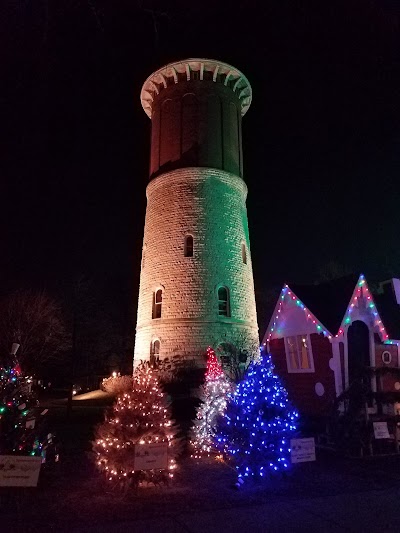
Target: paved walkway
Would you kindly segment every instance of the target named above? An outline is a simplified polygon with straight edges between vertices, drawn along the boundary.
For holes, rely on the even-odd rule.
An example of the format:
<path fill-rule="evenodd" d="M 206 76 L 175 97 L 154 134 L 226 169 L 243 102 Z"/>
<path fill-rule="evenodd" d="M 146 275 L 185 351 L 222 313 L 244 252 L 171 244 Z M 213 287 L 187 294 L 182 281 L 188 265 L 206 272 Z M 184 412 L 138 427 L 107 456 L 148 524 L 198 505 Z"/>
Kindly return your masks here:
<path fill-rule="evenodd" d="M 134 520 L 113 525 L 81 529 L 73 529 L 74 532 L 101 533 L 111 532 L 120 533 L 132 532 L 137 533 L 229 533 L 310 532 L 391 532 L 400 532 L 400 489 L 392 489 L 365 492 L 291 501 L 207 511 L 197 511 L 169 516 L 164 519 Z"/>

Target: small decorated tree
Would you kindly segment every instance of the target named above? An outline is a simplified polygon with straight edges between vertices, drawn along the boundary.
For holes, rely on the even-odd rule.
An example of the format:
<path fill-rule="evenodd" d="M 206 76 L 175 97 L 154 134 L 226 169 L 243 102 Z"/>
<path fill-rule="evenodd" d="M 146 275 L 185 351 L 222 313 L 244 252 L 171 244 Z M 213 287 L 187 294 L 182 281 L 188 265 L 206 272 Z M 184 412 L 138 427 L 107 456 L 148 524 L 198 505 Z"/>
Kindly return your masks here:
<path fill-rule="evenodd" d="M 192 432 L 191 444 L 193 450 L 192 457 L 198 458 L 208 456 L 215 450 L 213 438 L 215 431 L 216 420 L 225 410 L 227 402 L 227 396 L 232 390 L 233 386 L 226 376 L 220 365 L 213 349 L 210 346 L 207 350 L 207 368 L 205 378 L 205 382 L 201 389 L 201 396 L 202 404 L 198 407 L 197 415 Z"/>
<path fill-rule="evenodd" d="M 289 403 L 287 393 L 275 373 L 270 354 L 263 354 L 258 361 L 252 363 L 244 381 L 239 384 L 234 394 L 228 403 L 225 414 L 219 420 L 215 438 L 216 447 L 221 451 L 226 459 L 233 464 L 237 471 L 240 484 L 247 476 L 266 476 L 268 472 L 272 473 L 286 471 L 290 464 L 290 439 L 295 433 L 298 414 Z"/>
<path fill-rule="evenodd" d="M 173 425 L 165 398 L 160 389 L 157 377 L 152 368 L 147 364 L 142 364 L 137 368 L 133 377 L 133 389 L 120 395 L 113 407 L 112 413 L 97 429 L 95 437 L 94 448 L 98 467 L 106 474 L 108 479 L 116 482 L 126 489 L 130 486 L 137 486 L 143 482 L 150 482 L 155 484 L 164 483 L 173 477 L 173 472 L 176 467 L 176 449 Z M 149 453 L 164 454 L 163 449 L 167 454 L 165 465 L 150 469 L 144 468 L 143 458 Z"/>
<path fill-rule="evenodd" d="M 29 386 L 22 374 L 18 365 L 6 364 L 0 368 L 0 454 L 12 454 L 16 453 L 25 454 L 30 454 L 34 449 L 34 444 L 29 437 L 32 433 L 29 428 L 27 421 L 33 409 L 37 404 L 29 390 Z"/>
<path fill-rule="evenodd" d="M 3 357 L 3 363 L 0 367 L 0 455 L 22 455 L 41 456 L 44 463 L 48 459 L 58 461 L 58 456 L 53 436 L 45 427 L 44 416 L 47 410 L 41 411 L 36 398 L 31 389 L 31 379 L 23 375 L 20 367 L 15 358 L 15 353 L 19 345 L 14 343 L 15 351 L 11 356 Z"/>

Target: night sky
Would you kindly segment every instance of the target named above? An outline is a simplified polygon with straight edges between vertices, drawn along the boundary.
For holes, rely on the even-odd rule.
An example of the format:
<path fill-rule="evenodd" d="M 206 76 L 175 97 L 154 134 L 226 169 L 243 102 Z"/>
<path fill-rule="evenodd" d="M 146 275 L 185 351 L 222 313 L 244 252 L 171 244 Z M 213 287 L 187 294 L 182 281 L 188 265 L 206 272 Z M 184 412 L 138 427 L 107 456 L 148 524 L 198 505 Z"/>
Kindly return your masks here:
<path fill-rule="evenodd" d="M 131 314 L 135 323 L 150 144 L 150 121 L 142 110 L 139 97 L 142 83 L 151 72 L 168 62 L 189 57 L 210 57 L 233 64 L 247 76 L 253 88 L 253 102 L 243 121 L 245 179 L 249 187 L 248 216 L 261 336 L 266 330 L 271 293 L 284 282 L 313 282 L 326 276 L 327 265 L 333 261 L 335 270 L 362 272 L 377 280 L 400 274 L 399 220 L 400 216 L 400 5 L 396 1 L 339 0 L 330 2 L 314 1 L 172 2 L 84 0 L 60 0 L 56 2 L 3 0 L 0 10 L 1 114 L 1 219 L 0 296 L 18 287 L 44 288 L 63 299 L 74 280 L 82 274 L 94 280 L 99 291 L 107 291 L 123 314 Z"/>

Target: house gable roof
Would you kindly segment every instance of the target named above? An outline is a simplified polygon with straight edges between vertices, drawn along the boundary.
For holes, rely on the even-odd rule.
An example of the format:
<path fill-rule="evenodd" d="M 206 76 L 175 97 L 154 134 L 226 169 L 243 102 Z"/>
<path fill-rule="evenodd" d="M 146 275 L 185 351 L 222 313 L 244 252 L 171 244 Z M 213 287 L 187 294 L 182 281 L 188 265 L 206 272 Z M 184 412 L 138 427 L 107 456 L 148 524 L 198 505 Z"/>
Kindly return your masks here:
<path fill-rule="evenodd" d="M 365 312 L 368 313 L 373 324 L 374 332 L 379 334 L 380 337 L 383 342 L 387 341 L 389 337 L 383 322 L 376 306 L 375 299 L 368 287 L 365 277 L 361 274 L 354 289 L 351 299 L 346 310 L 338 332 L 337 337 L 343 333 L 346 326 L 352 324 L 353 320 L 359 319 L 360 314 L 365 316 Z"/>
<path fill-rule="evenodd" d="M 284 285 L 276 305 L 263 341 L 264 346 L 272 337 L 281 337 L 284 330 L 288 334 L 318 333 L 322 334 L 330 339 L 333 335 L 326 327 L 304 303 L 300 299 L 288 285 Z"/>
<path fill-rule="evenodd" d="M 383 342 L 390 343 L 392 339 L 400 340 L 400 306 L 397 301 L 393 290 L 387 290 L 377 296 L 372 294 L 363 275 L 350 275 L 329 282 L 316 285 L 285 285 L 282 290 L 263 341 L 264 343 L 276 336 L 282 336 L 282 328 L 285 329 L 285 323 L 284 316 L 291 303 L 304 311 L 307 321 L 313 324 L 317 333 L 322 333 L 328 337 L 341 335 L 345 327 L 352 322 L 352 318 L 364 309 L 369 313 L 374 325 L 374 331 L 378 333 Z"/>

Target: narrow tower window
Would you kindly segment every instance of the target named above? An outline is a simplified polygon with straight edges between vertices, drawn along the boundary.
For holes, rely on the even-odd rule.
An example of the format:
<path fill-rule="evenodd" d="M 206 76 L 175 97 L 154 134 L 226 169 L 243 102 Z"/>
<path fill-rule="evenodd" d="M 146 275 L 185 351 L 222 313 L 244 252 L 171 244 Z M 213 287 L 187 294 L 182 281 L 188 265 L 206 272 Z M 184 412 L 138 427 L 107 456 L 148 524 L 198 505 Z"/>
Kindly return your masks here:
<path fill-rule="evenodd" d="M 146 245 L 143 246 L 142 259 L 142 269 L 146 268 L 145 267 L 145 263 L 146 251 Z"/>
<path fill-rule="evenodd" d="M 160 342 L 157 338 L 156 340 L 152 341 L 150 347 L 150 365 L 152 365 L 159 360 L 160 348 Z"/>
<path fill-rule="evenodd" d="M 229 317 L 230 315 L 229 293 L 227 288 L 223 286 L 218 288 L 218 312 L 219 316 L 225 316 Z"/>
<path fill-rule="evenodd" d="M 246 247 L 245 243 L 242 243 L 241 248 L 242 256 L 242 260 L 243 264 L 247 264 L 247 256 Z"/>
<path fill-rule="evenodd" d="M 184 256 L 187 257 L 193 257 L 193 236 L 191 235 L 187 235 L 186 237 L 185 235 L 184 248 Z"/>
<path fill-rule="evenodd" d="M 159 289 L 154 293 L 153 306 L 153 312 L 152 319 L 161 318 L 162 308 L 162 291 L 163 290 Z"/>

